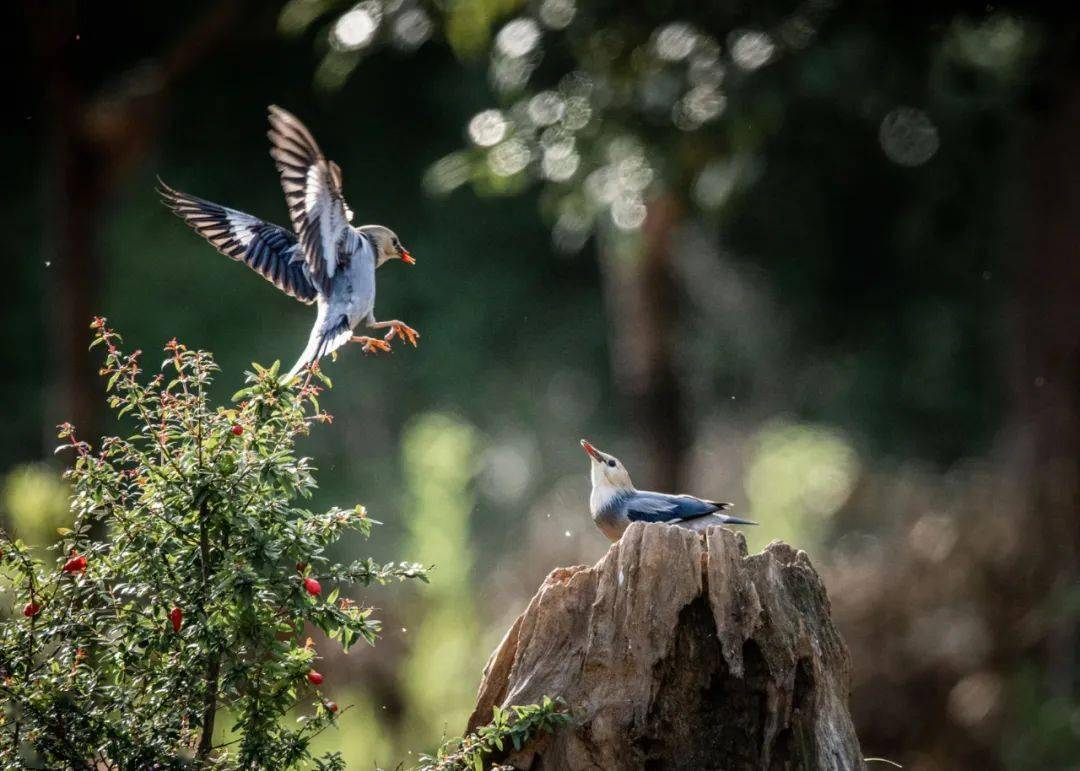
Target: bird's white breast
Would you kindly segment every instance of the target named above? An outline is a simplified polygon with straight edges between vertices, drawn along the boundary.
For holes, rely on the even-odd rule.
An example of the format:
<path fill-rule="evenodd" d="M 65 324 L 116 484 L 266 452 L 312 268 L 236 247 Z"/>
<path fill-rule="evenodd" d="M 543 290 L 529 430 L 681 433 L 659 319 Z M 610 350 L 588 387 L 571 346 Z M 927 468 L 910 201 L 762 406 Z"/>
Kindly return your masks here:
<path fill-rule="evenodd" d="M 353 327 L 369 315 L 372 311 L 375 299 L 375 254 L 370 242 L 367 238 L 356 236 L 351 243 L 355 245 L 351 252 L 348 271 L 335 277 L 335 287 L 334 292 L 350 322 Z"/>

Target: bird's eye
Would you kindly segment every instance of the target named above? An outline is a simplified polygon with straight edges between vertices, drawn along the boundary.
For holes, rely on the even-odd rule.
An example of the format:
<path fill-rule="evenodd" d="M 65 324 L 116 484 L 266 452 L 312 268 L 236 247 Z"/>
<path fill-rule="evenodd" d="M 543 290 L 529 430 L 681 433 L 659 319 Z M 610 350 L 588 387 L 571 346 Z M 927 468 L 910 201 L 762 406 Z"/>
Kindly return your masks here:
<path fill-rule="evenodd" d="M 616 461 L 614 460 L 609 460 L 608 463 L 609 467 L 615 467 L 616 465 Z"/>

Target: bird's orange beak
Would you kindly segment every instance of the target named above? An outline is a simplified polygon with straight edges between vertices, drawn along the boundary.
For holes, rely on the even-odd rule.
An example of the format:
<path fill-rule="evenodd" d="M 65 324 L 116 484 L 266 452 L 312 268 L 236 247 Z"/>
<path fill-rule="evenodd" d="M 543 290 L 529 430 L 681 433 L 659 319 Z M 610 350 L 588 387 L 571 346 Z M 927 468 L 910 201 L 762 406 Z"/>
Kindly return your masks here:
<path fill-rule="evenodd" d="M 403 248 L 401 251 L 401 259 L 407 264 L 413 265 L 416 264 L 416 260 L 411 255 L 409 251 Z"/>
<path fill-rule="evenodd" d="M 586 453 L 591 457 L 598 462 L 603 462 L 598 450 L 585 439 L 581 439 L 580 443 Z"/>

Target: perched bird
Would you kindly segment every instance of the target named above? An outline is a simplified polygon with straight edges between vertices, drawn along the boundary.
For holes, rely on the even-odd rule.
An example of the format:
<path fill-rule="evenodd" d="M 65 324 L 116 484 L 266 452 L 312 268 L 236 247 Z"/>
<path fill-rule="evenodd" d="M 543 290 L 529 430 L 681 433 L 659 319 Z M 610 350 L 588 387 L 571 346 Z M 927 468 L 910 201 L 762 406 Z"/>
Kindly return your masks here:
<path fill-rule="evenodd" d="M 678 495 L 636 490 L 626 469 L 618 459 L 597 449 L 583 438 L 580 444 L 591 458 L 590 471 L 592 490 L 590 498 L 590 511 L 594 522 L 604 535 L 614 542 L 620 538 L 630 523 L 637 521 L 670 524 L 699 531 L 718 524 L 755 525 L 755 522 L 719 513 L 730 508 L 732 504 L 706 500 L 687 495 Z"/>
<path fill-rule="evenodd" d="M 415 347 L 419 333 L 399 320 L 375 321 L 375 269 L 393 258 L 416 264 L 393 231 L 379 225 L 351 226 L 352 213 L 343 199 L 341 169 L 325 158 L 308 129 L 294 116 L 277 106 L 269 107 L 271 154 L 276 163 L 291 218 L 292 230 L 176 190 L 162 182 L 159 191 L 166 205 L 223 254 L 249 266 L 284 292 L 306 304 L 316 303 L 318 311 L 306 348 L 284 380 L 291 380 L 299 371 L 350 341 L 361 343 L 365 352 L 388 351 L 395 334 Z M 370 329 L 390 329 L 382 339 L 353 335 L 353 329 L 363 321 Z"/>

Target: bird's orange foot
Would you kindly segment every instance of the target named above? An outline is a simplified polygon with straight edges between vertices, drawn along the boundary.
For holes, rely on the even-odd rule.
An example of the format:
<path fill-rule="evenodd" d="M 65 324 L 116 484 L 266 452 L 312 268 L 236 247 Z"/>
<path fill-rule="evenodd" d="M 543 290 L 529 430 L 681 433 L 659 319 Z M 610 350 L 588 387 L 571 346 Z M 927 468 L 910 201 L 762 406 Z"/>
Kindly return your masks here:
<path fill-rule="evenodd" d="M 366 353 L 377 353 L 378 351 L 391 352 L 390 346 L 386 341 L 376 338 L 364 336 L 355 336 L 351 338 L 351 342 L 362 343 L 362 350 Z"/>
<path fill-rule="evenodd" d="M 421 334 L 402 322 L 395 321 L 390 324 L 390 331 L 385 335 L 384 340 L 388 342 L 392 340 L 396 334 L 402 341 L 407 341 L 415 348 L 417 345 L 417 341 Z"/>

